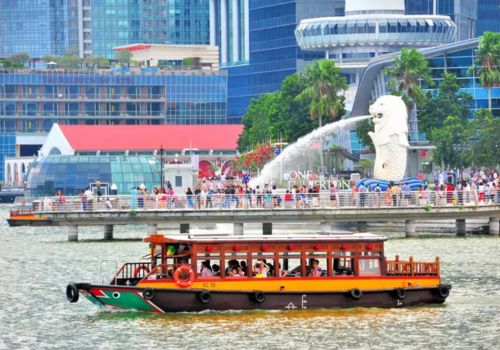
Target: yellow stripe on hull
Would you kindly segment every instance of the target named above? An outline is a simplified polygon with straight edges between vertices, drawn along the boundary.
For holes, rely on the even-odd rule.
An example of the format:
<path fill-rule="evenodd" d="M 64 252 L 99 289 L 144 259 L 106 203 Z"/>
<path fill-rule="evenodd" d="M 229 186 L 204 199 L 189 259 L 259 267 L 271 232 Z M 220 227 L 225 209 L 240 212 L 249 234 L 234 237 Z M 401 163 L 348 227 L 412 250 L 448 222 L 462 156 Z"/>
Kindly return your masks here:
<path fill-rule="evenodd" d="M 356 288 L 366 291 L 371 290 L 388 290 L 400 288 L 424 288 L 435 287 L 439 285 L 440 281 L 439 277 L 396 277 L 372 278 L 333 278 L 295 279 L 276 279 L 272 278 L 258 279 L 244 279 L 228 278 L 223 280 L 217 279 L 212 280 L 208 279 L 198 280 L 194 281 L 188 288 L 180 288 L 174 281 L 158 280 L 140 281 L 137 286 L 143 288 L 163 288 L 170 289 L 174 288 L 185 289 L 204 289 L 214 291 L 241 291 L 256 290 L 260 291 L 303 292 L 303 291 L 312 292 L 347 291 Z"/>

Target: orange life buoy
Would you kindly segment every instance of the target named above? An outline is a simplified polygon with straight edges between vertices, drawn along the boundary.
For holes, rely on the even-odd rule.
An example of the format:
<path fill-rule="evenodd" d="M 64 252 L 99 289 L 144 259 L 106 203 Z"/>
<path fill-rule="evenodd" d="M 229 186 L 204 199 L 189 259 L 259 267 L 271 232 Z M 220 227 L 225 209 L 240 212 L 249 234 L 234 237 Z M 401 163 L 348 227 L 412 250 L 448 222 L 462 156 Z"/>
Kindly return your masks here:
<path fill-rule="evenodd" d="M 134 271 L 133 278 L 137 278 L 141 270 L 145 271 L 146 275 L 150 272 L 150 270 L 146 265 L 142 264 L 138 266 L 137 266 L 135 270 Z"/>
<path fill-rule="evenodd" d="M 175 270 L 174 275 L 174 280 L 179 287 L 185 288 L 189 287 L 193 281 L 195 276 L 194 272 L 189 265 L 182 265 Z M 186 278 L 184 278 L 188 275 L 190 277 Z"/>

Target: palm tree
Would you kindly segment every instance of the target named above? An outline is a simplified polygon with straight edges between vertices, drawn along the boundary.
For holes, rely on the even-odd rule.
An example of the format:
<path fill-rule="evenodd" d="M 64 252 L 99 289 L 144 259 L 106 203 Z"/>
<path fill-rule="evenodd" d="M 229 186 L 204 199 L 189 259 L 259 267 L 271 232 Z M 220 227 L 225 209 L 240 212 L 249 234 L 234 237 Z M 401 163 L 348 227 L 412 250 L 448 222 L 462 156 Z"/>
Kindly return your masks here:
<path fill-rule="evenodd" d="M 306 77 L 308 82 L 307 87 L 296 97 L 299 99 L 308 98 L 312 99 L 309 105 L 309 113 L 310 119 L 319 119 L 319 127 L 321 127 L 323 122 L 323 118 L 327 118 L 327 120 L 338 120 L 344 114 L 344 98 L 343 93 L 347 88 L 347 80 L 340 74 L 341 70 L 335 65 L 334 61 L 324 59 L 315 61 L 306 68 Z M 323 172 L 324 163 L 322 149 L 322 141 L 320 137 L 320 155 L 321 169 Z"/>
<path fill-rule="evenodd" d="M 415 110 L 417 106 L 424 102 L 425 95 L 420 85 L 421 80 L 429 86 L 433 86 L 433 82 L 431 74 L 431 70 L 428 66 L 428 62 L 423 55 L 415 49 L 410 50 L 403 48 L 400 55 L 396 56 L 393 65 L 385 70 L 386 75 L 390 77 L 388 87 L 392 89 L 392 93 L 396 95 L 401 96 L 407 107 L 408 112 L 410 116 L 409 123 L 410 121 L 411 139 L 418 140 L 418 127 Z M 414 112 L 413 117 L 410 115 Z"/>
<path fill-rule="evenodd" d="M 476 71 L 482 86 L 487 87 L 488 91 L 488 107 L 491 112 L 492 108 L 492 87 L 500 85 L 500 33 L 485 32 L 480 39 L 477 51 L 476 66 L 472 67 L 472 70 Z"/>

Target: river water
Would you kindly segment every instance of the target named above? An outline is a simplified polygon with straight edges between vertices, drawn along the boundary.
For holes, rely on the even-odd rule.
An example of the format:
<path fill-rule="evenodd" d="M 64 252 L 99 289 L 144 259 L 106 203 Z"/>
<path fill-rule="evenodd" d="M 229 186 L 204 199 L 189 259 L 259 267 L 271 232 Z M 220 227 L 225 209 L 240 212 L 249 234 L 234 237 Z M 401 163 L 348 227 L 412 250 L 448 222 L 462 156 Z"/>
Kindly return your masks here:
<path fill-rule="evenodd" d="M 0 349 L 135 349 L 142 348 L 173 349 L 432 349 L 500 349 L 500 269 L 497 264 L 500 248 L 500 237 L 431 237 L 408 239 L 394 236 L 385 244 L 388 258 L 398 254 L 403 258 L 413 255 L 418 260 L 432 260 L 436 255 L 441 257 L 443 282 L 454 285 L 445 305 L 392 309 L 305 310 L 266 312 L 216 312 L 171 314 L 161 315 L 99 309 L 85 299 L 71 305 L 65 299 L 65 287 L 69 281 L 94 282 L 99 281 L 99 261 L 107 258 L 102 268 L 107 278 L 117 263 L 133 261 L 147 253 L 147 245 L 137 240 L 145 235 L 145 228 L 128 226 L 116 229 L 114 242 L 98 242 L 102 237 L 102 228 L 80 229 L 80 242 L 67 242 L 66 228 L 9 228 L 6 222 L 9 205 L 0 205 Z"/>

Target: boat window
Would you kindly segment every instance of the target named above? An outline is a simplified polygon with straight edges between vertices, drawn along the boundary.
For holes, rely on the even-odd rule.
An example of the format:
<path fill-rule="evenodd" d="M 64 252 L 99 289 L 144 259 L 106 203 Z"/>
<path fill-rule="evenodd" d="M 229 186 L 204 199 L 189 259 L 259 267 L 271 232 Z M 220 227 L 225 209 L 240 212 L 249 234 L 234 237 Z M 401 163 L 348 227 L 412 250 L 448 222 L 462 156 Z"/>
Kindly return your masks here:
<path fill-rule="evenodd" d="M 344 251 L 333 251 L 333 271 L 334 275 L 353 275 L 354 271 L 353 266 L 354 256 L 354 252 Z"/>
<path fill-rule="evenodd" d="M 270 277 L 275 277 L 275 269 L 274 252 L 253 252 L 252 255 L 252 267 L 253 277 L 261 278 Z"/>
<path fill-rule="evenodd" d="M 212 277 L 220 276 L 220 253 L 198 253 L 197 256 L 197 261 L 196 272 L 198 276 L 207 277 L 211 277 L 210 274 L 211 271 Z M 205 272 L 203 272 L 204 265 L 208 267 Z"/>
<path fill-rule="evenodd" d="M 246 252 L 232 252 L 230 253 L 225 253 L 225 264 L 226 262 L 225 271 L 225 277 L 246 277 L 248 272 L 248 264 L 247 260 L 248 256 Z"/>
<path fill-rule="evenodd" d="M 363 259 L 359 259 L 359 275 L 362 276 L 378 276 L 381 274 L 380 265 L 380 259 L 369 259 L 365 258 Z"/>
<path fill-rule="evenodd" d="M 320 252 L 314 251 L 316 252 L 306 252 L 307 265 L 306 268 L 306 275 L 309 277 L 318 277 L 327 276 L 327 252 Z"/>
<path fill-rule="evenodd" d="M 279 263 L 278 267 L 279 267 L 278 275 L 281 277 L 301 277 L 301 252 L 284 252 L 279 254 Z"/>

